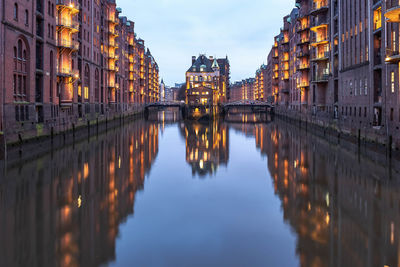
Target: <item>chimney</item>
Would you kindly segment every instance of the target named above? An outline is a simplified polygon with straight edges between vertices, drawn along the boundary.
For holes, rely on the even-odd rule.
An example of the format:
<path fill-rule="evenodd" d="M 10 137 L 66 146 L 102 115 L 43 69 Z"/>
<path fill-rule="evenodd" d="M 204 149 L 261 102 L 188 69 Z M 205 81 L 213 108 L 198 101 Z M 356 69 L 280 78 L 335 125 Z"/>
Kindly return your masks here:
<path fill-rule="evenodd" d="M 194 64 L 196 60 L 196 56 L 192 56 L 192 66 Z"/>

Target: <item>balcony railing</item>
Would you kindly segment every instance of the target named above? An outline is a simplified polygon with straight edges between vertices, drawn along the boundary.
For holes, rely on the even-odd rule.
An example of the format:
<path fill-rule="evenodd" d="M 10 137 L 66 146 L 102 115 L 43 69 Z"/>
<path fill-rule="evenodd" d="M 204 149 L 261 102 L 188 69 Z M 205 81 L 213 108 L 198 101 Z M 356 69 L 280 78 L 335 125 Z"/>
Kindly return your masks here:
<path fill-rule="evenodd" d="M 57 7 L 61 7 L 70 9 L 73 13 L 78 13 L 79 11 L 79 3 L 78 3 L 73 0 L 56 0 L 56 5 Z"/>
<path fill-rule="evenodd" d="M 112 53 L 107 56 L 111 59 L 118 60 L 119 60 L 119 55 Z"/>
<path fill-rule="evenodd" d="M 310 64 L 306 63 L 302 63 L 304 64 L 299 64 L 297 65 L 297 69 L 302 70 L 306 70 L 310 68 Z"/>
<path fill-rule="evenodd" d="M 329 21 L 327 17 L 322 17 L 318 16 L 320 17 L 315 17 L 313 21 L 310 29 L 313 31 L 317 31 L 317 30 L 327 26 L 329 23 Z"/>
<path fill-rule="evenodd" d="M 330 56 L 330 52 L 329 51 L 325 51 L 325 52 L 316 53 L 312 54 L 311 60 L 316 61 L 321 60 L 325 60 L 329 59 Z"/>
<path fill-rule="evenodd" d="M 386 50 L 386 55 L 385 62 L 388 63 L 396 63 L 400 62 L 400 54 L 398 50 L 393 50 L 389 48 L 387 49 Z"/>
<path fill-rule="evenodd" d="M 318 74 L 314 74 L 312 78 L 312 82 L 320 83 L 321 82 L 328 82 L 329 80 L 329 74 L 325 73 L 316 73 Z"/>
<path fill-rule="evenodd" d="M 57 45 L 60 47 L 67 48 L 74 50 L 79 50 L 79 43 L 78 41 L 74 41 L 65 39 L 60 39 L 57 41 Z"/>
<path fill-rule="evenodd" d="M 71 77 L 79 78 L 79 71 L 77 70 L 72 70 L 71 68 L 65 67 L 58 67 L 57 70 L 57 74 L 58 76 Z"/>
<path fill-rule="evenodd" d="M 400 1 L 398 0 L 387 0 L 386 3 L 386 8 L 385 17 L 386 17 L 388 22 L 392 22 L 399 23 L 400 21 Z"/>
<path fill-rule="evenodd" d="M 311 43 L 314 47 L 315 46 L 322 44 L 325 44 L 329 42 L 328 37 L 327 35 L 320 35 L 318 36 L 313 36 L 311 39 Z"/>
<path fill-rule="evenodd" d="M 311 12 L 309 13 L 313 14 L 317 14 L 316 13 L 324 11 L 328 9 L 328 0 L 321 0 L 323 1 L 314 0 L 312 4 Z"/>
<path fill-rule="evenodd" d="M 310 27 L 309 23 L 301 24 L 300 22 L 297 26 L 297 30 L 298 32 L 303 31 L 309 29 L 309 25 Z"/>
<path fill-rule="evenodd" d="M 308 50 L 306 51 L 301 51 L 301 50 L 297 52 L 297 56 L 298 58 L 303 57 L 308 57 L 309 55 L 309 51 Z"/>
<path fill-rule="evenodd" d="M 63 18 L 59 18 L 55 21 L 57 21 L 57 27 L 66 27 L 74 30 L 79 31 L 79 23 L 76 22 L 71 20 L 72 19 Z"/>
<path fill-rule="evenodd" d="M 116 30 L 114 29 L 109 28 L 108 31 L 109 34 L 114 36 L 118 36 L 118 34 Z"/>
<path fill-rule="evenodd" d="M 114 16 L 109 16 L 107 20 L 109 20 L 107 21 L 114 24 L 118 24 L 119 22 L 118 18 L 117 18 Z"/>
<path fill-rule="evenodd" d="M 297 83 L 297 87 L 300 88 L 309 87 L 309 82 L 308 81 L 305 81 Z"/>
<path fill-rule="evenodd" d="M 118 42 L 117 42 L 114 40 L 113 40 L 109 42 L 109 46 L 111 47 L 118 48 L 119 46 Z"/>
<path fill-rule="evenodd" d="M 306 37 L 302 38 L 298 41 L 297 45 L 298 44 L 299 45 L 308 44 L 310 42 L 310 38 Z"/>

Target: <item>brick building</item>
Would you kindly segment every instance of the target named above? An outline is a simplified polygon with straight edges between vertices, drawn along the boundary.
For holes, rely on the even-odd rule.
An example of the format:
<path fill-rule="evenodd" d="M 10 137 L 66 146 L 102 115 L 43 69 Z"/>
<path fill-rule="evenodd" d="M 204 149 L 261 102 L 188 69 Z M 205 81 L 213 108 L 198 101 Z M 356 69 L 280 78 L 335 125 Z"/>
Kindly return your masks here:
<path fill-rule="evenodd" d="M 399 20 L 400 11 L 399 2 L 393 0 L 377 1 L 295 0 L 296 8 L 291 11 L 290 15 L 284 17 L 283 26 L 274 40 L 274 44 L 268 56 L 268 64 L 271 93 L 266 96 L 274 99 L 277 113 L 313 123 L 365 139 L 389 144 L 400 148 L 400 100 L 399 83 L 400 79 L 399 66 Z"/>
<path fill-rule="evenodd" d="M 133 114 L 140 111 L 142 104 L 159 100 L 158 87 L 158 66 L 150 51 L 145 49 L 143 40 L 137 38 L 134 28 L 134 22 L 120 16 L 121 11 L 114 0 L 81 1 L 73 0 L 40 0 L 26 1 L 19 0 L 15 1 L 6 1 L 1 5 L 0 44 L 1 63 L 0 80 L 1 87 L 0 98 L 0 139 L 6 138 L 6 143 L 12 143 L 17 141 L 64 131 L 80 125 L 86 125 L 87 121 L 102 120 L 116 116 Z"/>
<path fill-rule="evenodd" d="M 228 58 L 218 59 L 211 56 L 207 57 L 204 55 L 199 55 L 199 57 L 193 56 L 192 59 L 192 64 L 186 73 L 186 103 L 192 105 L 210 105 L 214 106 L 228 101 L 230 78 L 230 67 Z"/>

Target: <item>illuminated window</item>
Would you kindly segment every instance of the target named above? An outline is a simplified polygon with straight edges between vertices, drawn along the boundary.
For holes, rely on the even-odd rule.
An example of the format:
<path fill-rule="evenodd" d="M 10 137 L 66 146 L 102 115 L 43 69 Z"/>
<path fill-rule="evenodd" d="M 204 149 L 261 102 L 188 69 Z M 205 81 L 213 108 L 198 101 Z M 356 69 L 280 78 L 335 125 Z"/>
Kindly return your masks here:
<path fill-rule="evenodd" d="M 393 70 L 391 73 L 391 92 L 394 93 L 395 91 L 395 74 Z"/>
<path fill-rule="evenodd" d="M 365 78 L 365 85 L 364 83 L 365 91 L 365 95 L 369 94 L 368 93 L 368 87 L 367 82 L 367 78 Z"/>

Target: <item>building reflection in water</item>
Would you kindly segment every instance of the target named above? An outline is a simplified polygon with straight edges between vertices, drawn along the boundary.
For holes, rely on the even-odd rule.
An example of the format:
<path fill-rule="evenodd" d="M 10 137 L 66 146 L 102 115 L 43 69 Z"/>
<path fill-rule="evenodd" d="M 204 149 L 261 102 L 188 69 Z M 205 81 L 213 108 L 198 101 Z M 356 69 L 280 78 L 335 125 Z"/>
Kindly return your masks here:
<path fill-rule="evenodd" d="M 180 124 L 182 134 L 185 138 L 186 152 L 186 162 L 190 164 L 192 168 L 192 176 L 198 175 L 201 177 L 215 173 L 219 165 L 227 165 L 229 158 L 229 127 L 224 123 L 216 120 L 211 122 L 186 122 Z"/>
<path fill-rule="evenodd" d="M 192 166 L 192 175 L 204 176 L 215 174 L 219 165 L 227 165 L 229 158 L 229 128 L 234 129 L 255 140 L 255 144 L 262 154 L 268 156 L 267 165 L 274 187 L 275 193 L 280 199 L 285 221 L 289 224 L 297 238 L 296 250 L 301 266 L 400 266 L 400 192 L 399 161 L 393 162 L 393 168 L 389 169 L 351 150 L 351 145 L 340 146 L 300 130 L 283 122 L 275 122 L 268 124 L 246 123 L 228 124 L 218 121 L 208 123 L 184 122 L 179 123 L 180 131 L 186 142 L 186 162 Z M 82 142 L 72 147 L 67 147 L 19 167 L 9 167 L 5 176 L 0 181 L 0 266 L 99 266 L 115 259 L 116 240 L 120 223 L 133 213 L 136 191 L 143 189 L 145 177 L 158 153 L 159 128 L 163 128 L 161 121 L 140 121 L 100 136 L 91 142 Z M 375 161 L 383 157 L 372 153 Z"/>
<path fill-rule="evenodd" d="M 0 266 L 99 266 L 115 258 L 115 244 L 120 223 L 133 213 L 136 191 L 142 189 L 145 176 L 158 153 L 158 124 L 139 121 L 128 126 L 100 136 L 91 142 L 83 142 L 52 153 L 20 167 L 9 167 L 6 174 L 0 181 Z"/>
<path fill-rule="evenodd" d="M 263 154 L 268 155 L 268 169 L 272 178 L 276 194 L 281 201 L 285 221 L 288 222 L 297 236 L 297 252 L 301 266 L 400 266 L 400 179 L 399 170 L 384 168 L 385 164 L 378 164 L 370 159 L 342 147 L 301 131 L 297 128 L 283 123 L 276 123 L 268 125 L 264 124 L 237 127 L 248 136 L 253 135 L 257 146 Z M 373 154 L 375 160 L 385 161 L 384 155 Z M 400 167 L 399 161 L 394 166 Z"/>

